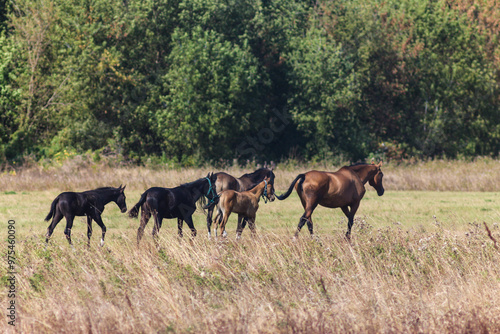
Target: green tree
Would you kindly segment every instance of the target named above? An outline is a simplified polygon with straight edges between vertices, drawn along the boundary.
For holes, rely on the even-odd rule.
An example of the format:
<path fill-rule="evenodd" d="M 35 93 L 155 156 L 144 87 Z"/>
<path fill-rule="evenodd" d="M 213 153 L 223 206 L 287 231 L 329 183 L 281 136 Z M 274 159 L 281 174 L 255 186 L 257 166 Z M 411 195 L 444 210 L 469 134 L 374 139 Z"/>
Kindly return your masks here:
<path fill-rule="evenodd" d="M 257 60 L 248 50 L 225 40 L 214 31 L 207 31 L 197 28 L 189 34 L 178 31 L 174 36 L 174 47 L 169 58 L 170 68 L 164 79 L 165 90 L 169 93 L 163 96 L 164 108 L 156 113 L 155 126 L 157 134 L 163 138 L 162 149 L 168 154 L 183 160 L 195 156 L 202 159 L 215 158 L 232 158 L 236 154 L 234 149 L 248 132 L 256 131 L 267 123 L 262 110 L 266 107 L 261 104 L 263 90 L 267 79 L 259 70 Z"/>

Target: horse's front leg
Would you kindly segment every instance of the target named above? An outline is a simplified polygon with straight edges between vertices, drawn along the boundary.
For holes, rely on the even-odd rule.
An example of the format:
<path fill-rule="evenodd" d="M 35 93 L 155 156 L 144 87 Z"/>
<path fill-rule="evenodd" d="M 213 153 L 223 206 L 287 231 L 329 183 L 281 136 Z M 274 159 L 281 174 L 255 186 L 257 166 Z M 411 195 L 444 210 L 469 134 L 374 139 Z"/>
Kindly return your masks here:
<path fill-rule="evenodd" d="M 182 232 L 183 224 L 183 219 L 181 218 L 177 218 L 178 224 L 178 236 L 182 238 L 183 236 L 183 230 Z"/>
<path fill-rule="evenodd" d="M 252 236 L 255 236 L 256 235 L 255 218 L 256 217 L 252 217 L 250 218 L 251 217 L 247 218 L 248 220 L 248 224 L 250 229 L 252 233 Z"/>
<path fill-rule="evenodd" d="M 94 219 L 99 226 L 100 226 L 102 231 L 102 235 L 100 243 L 100 247 L 102 247 L 104 245 L 105 235 L 107 230 L 106 227 L 103 222 L 100 214 L 96 214 L 94 218 Z"/>
<path fill-rule="evenodd" d="M 245 226 L 246 220 L 246 216 L 245 218 L 242 214 L 238 214 L 238 220 L 236 232 L 236 239 L 240 239 L 241 237 L 242 232 Z"/>
<path fill-rule="evenodd" d="M 197 231 L 193 223 L 192 216 L 189 216 L 185 217 L 186 222 L 189 227 L 190 228 L 192 233 L 192 237 L 195 237 L 197 235 Z"/>
<path fill-rule="evenodd" d="M 354 221 L 354 217 L 359 207 L 360 202 L 357 202 L 350 206 L 350 211 L 347 205 L 341 208 L 344 213 L 348 219 L 348 228 L 346 234 L 347 241 L 348 240 L 350 240 L 351 231 Z"/>
<path fill-rule="evenodd" d="M 215 225 L 214 228 L 215 237 L 217 237 L 218 233 L 217 231 L 220 224 L 222 220 L 222 213 L 220 212 L 218 212 L 214 220 Z"/>
<path fill-rule="evenodd" d="M 209 208 L 207 212 L 207 222 L 208 236 L 210 239 L 211 235 L 211 230 L 212 220 L 214 208 L 212 207 L 213 208 Z"/>
<path fill-rule="evenodd" d="M 92 234 L 92 219 L 90 215 L 87 215 L 87 229 L 88 243 L 88 247 L 90 247 L 90 242 Z"/>

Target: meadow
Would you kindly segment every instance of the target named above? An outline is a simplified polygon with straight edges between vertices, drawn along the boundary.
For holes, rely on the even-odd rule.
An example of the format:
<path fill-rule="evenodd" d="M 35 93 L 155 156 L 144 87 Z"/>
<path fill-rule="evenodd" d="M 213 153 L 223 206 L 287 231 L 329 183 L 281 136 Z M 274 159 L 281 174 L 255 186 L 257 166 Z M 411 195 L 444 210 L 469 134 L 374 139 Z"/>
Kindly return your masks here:
<path fill-rule="evenodd" d="M 95 225 L 90 249 L 86 247 L 86 227 L 83 217 L 75 219 L 73 230 L 74 249 L 69 247 L 63 233 L 64 221 L 57 226 L 49 245 L 45 245 L 44 236 L 48 223 L 43 221 L 55 196 L 62 191 L 126 184 L 127 203 L 129 208 L 136 203 L 141 193 L 150 186 L 173 186 L 205 176 L 211 168 L 187 169 L 96 165 L 82 159 L 55 166 L 7 170 L 0 178 L 0 216 L 2 220 L 2 256 L 6 258 L 7 220 L 15 219 L 17 263 L 17 323 L 15 328 L 2 321 L 0 327 L 1 332 L 47 333 L 354 333 L 500 333 L 500 254 L 493 239 L 500 240 L 500 161 L 485 158 L 470 162 L 456 161 L 436 161 L 403 165 L 389 164 L 383 166 L 385 193 L 381 198 L 368 186 L 357 215 L 350 244 L 344 237 L 347 221 L 340 210 L 318 208 L 314 213 L 315 238 L 311 238 L 305 227 L 296 241 L 292 237 L 303 210 L 295 193 L 286 200 L 264 204 L 261 200 L 257 218 L 257 235 L 254 239 L 246 228 L 240 241 L 235 240 L 236 216 L 231 216 L 228 225 L 229 237 L 208 239 L 204 214 L 201 210 L 193 217 L 199 236 L 179 239 L 175 220 L 164 220 L 157 248 L 151 237 L 152 222 L 138 248 L 135 240 L 139 220 L 128 218 L 111 202 L 102 217 L 108 229 L 104 247 L 99 247 L 100 229 Z M 282 193 L 298 173 L 311 169 L 336 170 L 338 166 L 288 165 L 276 168 L 276 192 Z M 232 167 L 224 169 L 237 177 L 253 168 Z M 8 302 L 7 287 L 0 290 L 0 304 L 5 311 Z M 0 270 L 3 287 L 8 285 L 6 264 Z M 488 226 L 492 234 L 488 236 L 484 223 Z"/>

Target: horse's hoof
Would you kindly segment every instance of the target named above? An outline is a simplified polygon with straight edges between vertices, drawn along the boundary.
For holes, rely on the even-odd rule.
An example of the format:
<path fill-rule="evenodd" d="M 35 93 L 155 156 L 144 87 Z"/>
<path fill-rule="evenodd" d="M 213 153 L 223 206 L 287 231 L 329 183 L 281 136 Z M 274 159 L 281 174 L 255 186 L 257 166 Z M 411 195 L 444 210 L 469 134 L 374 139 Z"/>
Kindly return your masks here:
<path fill-rule="evenodd" d="M 224 229 L 224 232 L 222 234 L 223 237 L 227 237 L 227 233 Z"/>
<path fill-rule="evenodd" d="M 104 243 L 104 241 L 102 238 L 100 242 L 100 247 L 103 247 Z"/>

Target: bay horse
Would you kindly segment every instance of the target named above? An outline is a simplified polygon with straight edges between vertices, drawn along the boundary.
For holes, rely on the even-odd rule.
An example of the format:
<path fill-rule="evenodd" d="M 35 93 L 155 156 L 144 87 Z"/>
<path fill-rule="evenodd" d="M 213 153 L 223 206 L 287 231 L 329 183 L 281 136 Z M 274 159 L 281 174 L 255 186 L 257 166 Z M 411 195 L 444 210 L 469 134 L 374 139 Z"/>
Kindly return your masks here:
<path fill-rule="evenodd" d="M 300 219 L 295 236 L 296 237 L 305 223 L 307 223 L 310 234 L 313 235 L 313 230 L 312 213 L 318 204 L 328 208 L 336 208 L 340 207 L 348 219 L 348 227 L 345 238 L 350 239 L 351 230 L 354 220 L 354 216 L 366 191 L 364 184 L 368 183 L 376 189 L 378 196 L 384 195 L 384 190 L 382 182 L 383 174 L 381 170 L 382 162 L 378 164 L 367 164 L 361 163 L 343 167 L 335 172 L 323 172 L 314 170 L 303 174 L 299 174 L 291 184 L 287 192 L 277 197 L 280 201 L 287 198 L 295 187 L 305 211 Z"/>
<path fill-rule="evenodd" d="M 236 178 L 224 172 L 219 172 L 214 174 L 216 178 L 215 185 L 215 192 L 218 194 L 225 190 L 233 190 L 239 192 L 245 191 L 252 188 L 262 181 L 267 177 L 268 181 L 272 188 L 272 201 L 274 201 L 274 184 L 275 176 L 272 169 L 264 168 L 259 168 L 253 172 L 245 174 L 238 178 Z M 214 206 L 207 206 L 207 222 L 208 236 L 211 237 L 211 229 Z"/>
<path fill-rule="evenodd" d="M 249 190 L 241 192 L 239 192 L 232 190 L 224 190 L 220 195 L 217 206 L 218 212 L 215 219 L 215 234 L 217 237 L 217 227 L 220 226 L 221 235 L 225 236 L 225 227 L 231 213 L 234 212 L 238 214 L 237 239 L 239 239 L 244 228 L 247 220 L 252 233 L 255 234 L 255 220 L 257 209 L 258 211 L 260 197 L 263 197 L 265 201 L 274 201 L 273 187 L 270 182 L 270 178 L 266 177 L 264 180 Z"/>
<path fill-rule="evenodd" d="M 204 206 L 206 199 L 213 200 L 216 196 L 214 187 L 216 176 L 210 172 L 207 176 L 192 182 L 183 184 L 177 187 L 171 188 L 152 187 L 145 191 L 141 196 L 140 200 L 128 213 L 130 217 L 134 218 L 138 217 L 139 209 L 141 209 L 141 219 L 137 234 L 138 245 L 143 236 L 145 227 L 153 214 L 154 220 L 152 235 L 156 238 L 164 218 L 169 219 L 177 218 L 179 237 L 183 236 L 182 228 L 184 220 L 191 230 L 193 238 L 197 233 L 193 223 L 192 216 L 196 209 L 197 202 Z"/>
<path fill-rule="evenodd" d="M 72 245 L 71 236 L 71 231 L 75 216 L 87 216 L 87 226 L 88 246 L 90 246 L 90 241 L 92 233 L 92 219 L 102 228 L 102 236 L 100 246 L 103 247 L 106 230 L 106 227 L 103 222 L 101 216 L 106 204 L 112 201 L 116 203 L 120 209 L 122 213 L 127 212 L 126 197 L 124 192 L 125 186 L 121 186 L 117 188 L 107 187 L 81 192 L 64 192 L 60 194 L 53 200 L 49 214 L 46 216 L 45 221 L 49 221 L 52 217 L 53 219 L 47 230 L 46 237 L 47 244 L 56 226 L 64 216 L 66 219 L 66 227 L 64 232 L 70 245 Z"/>

